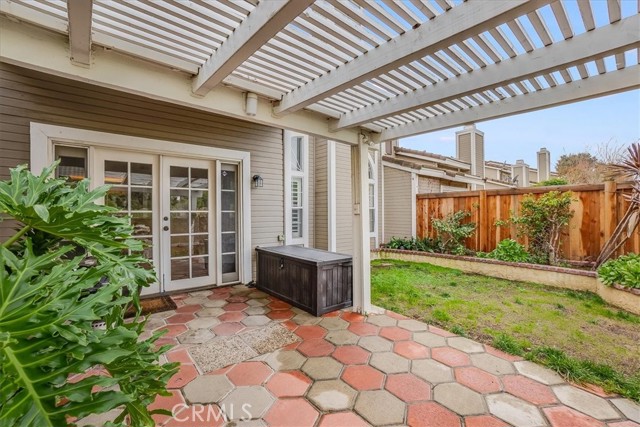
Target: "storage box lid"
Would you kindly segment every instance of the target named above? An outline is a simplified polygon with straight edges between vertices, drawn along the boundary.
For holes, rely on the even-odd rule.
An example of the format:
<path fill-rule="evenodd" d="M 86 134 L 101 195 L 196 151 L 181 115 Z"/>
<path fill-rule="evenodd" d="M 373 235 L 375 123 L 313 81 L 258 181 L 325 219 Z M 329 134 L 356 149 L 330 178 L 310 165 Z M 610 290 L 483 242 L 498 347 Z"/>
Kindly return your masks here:
<path fill-rule="evenodd" d="M 350 262 L 353 258 L 349 255 L 343 254 L 299 246 L 291 245 L 286 246 L 264 247 L 257 247 L 256 251 L 297 259 L 319 264 L 324 264 L 344 262 Z"/>

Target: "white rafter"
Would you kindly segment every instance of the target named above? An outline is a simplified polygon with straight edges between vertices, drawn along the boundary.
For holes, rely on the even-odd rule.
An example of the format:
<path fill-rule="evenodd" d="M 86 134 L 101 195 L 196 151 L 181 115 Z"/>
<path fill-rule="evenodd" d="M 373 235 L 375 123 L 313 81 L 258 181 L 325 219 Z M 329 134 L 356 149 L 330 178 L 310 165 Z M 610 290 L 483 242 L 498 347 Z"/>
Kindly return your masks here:
<path fill-rule="evenodd" d="M 91 42 L 92 14 L 93 2 L 85 0 L 67 0 L 68 16 L 68 25 L 70 53 L 70 58 L 73 63 L 84 66 L 90 66 L 91 58 Z"/>
<path fill-rule="evenodd" d="M 260 47 L 271 39 L 309 6 L 315 0 L 306 0 L 276 1 L 261 1 L 254 10 L 200 68 L 198 74 L 193 80 L 192 91 L 198 95 L 203 95 L 220 83 L 238 67 L 254 54 Z"/>
<path fill-rule="evenodd" d="M 637 65 L 614 72 L 596 76 L 528 94 L 510 98 L 497 102 L 446 114 L 385 130 L 379 136 L 379 141 L 383 141 L 401 138 L 454 127 L 466 124 L 528 112 L 613 94 L 629 90 L 640 88 L 640 67 Z"/>
<path fill-rule="evenodd" d="M 296 111 L 359 83 L 394 69 L 444 48 L 463 41 L 474 35 L 537 9 L 553 0 L 493 0 L 484 2 L 474 1 L 459 5 L 414 30 L 402 34 L 374 50 L 338 68 L 333 72 L 324 75 L 284 96 L 279 106 L 274 109 L 275 114 L 283 114 Z"/>
<path fill-rule="evenodd" d="M 486 67 L 433 86 L 427 86 L 345 114 L 337 122 L 335 129 L 353 127 L 390 116 L 452 100 L 497 86 L 527 79 L 534 76 L 551 72 L 559 68 L 566 68 L 593 60 L 599 60 L 607 56 L 621 53 L 640 45 L 640 33 L 636 32 L 640 25 L 640 15 L 634 15 L 615 24 L 599 28 L 572 38 L 512 59 L 501 63 L 490 65 Z"/>

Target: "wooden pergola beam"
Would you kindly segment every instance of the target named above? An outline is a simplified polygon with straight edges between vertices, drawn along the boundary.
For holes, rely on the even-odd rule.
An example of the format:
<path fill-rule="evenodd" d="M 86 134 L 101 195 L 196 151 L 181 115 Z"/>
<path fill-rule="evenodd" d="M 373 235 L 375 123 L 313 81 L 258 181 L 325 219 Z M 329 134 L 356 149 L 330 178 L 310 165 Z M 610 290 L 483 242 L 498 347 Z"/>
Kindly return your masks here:
<path fill-rule="evenodd" d="M 89 67 L 91 64 L 92 24 L 92 10 L 93 2 L 90 0 L 67 0 L 68 22 L 68 26 L 70 53 L 70 59 L 73 64 Z"/>

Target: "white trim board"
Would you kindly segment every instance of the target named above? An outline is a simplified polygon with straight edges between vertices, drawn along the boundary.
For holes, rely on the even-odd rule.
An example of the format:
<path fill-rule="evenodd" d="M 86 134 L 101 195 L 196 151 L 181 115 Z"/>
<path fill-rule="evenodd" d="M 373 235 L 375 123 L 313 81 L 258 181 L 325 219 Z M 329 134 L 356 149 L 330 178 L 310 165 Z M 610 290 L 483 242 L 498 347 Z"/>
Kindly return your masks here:
<path fill-rule="evenodd" d="M 252 281 L 251 244 L 251 193 L 250 152 L 181 143 L 177 142 L 138 137 L 60 126 L 31 122 L 30 127 L 30 165 L 32 172 L 37 174 L 54 161 L 53 142 L 66 143 L 72 145 L 95 146 L 133 152 L 188 158 L 197 158 L 227 162 L 238 163 L 241 180 L 239 199 L 242 211 L 240 229 L 241 236 L 239 240 L 241 256 L 239 258 L 241 265 L 239 271 L 239 279 L 243 284 Z"/>

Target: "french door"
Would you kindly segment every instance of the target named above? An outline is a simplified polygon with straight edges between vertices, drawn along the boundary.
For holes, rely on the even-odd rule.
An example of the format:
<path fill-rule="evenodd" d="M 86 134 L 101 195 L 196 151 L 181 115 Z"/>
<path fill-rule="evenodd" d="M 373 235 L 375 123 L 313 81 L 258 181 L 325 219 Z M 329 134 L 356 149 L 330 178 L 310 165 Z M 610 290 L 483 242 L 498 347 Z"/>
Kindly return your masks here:
<path fill-rule="evenodd" d="M 95 148 L 92 179 L 97 185 L 108 184 L 112 186 L 105 196 L 104 203 L 118 209 L 118 215 L 130 215 L 134 229 L 134 237 L 145 242 L 144 256 L 148 258 L 156 268 L 158 282 L 143 290 L 143 294 L 149 294 L 174 291 L 237 281 L 239 277 L 238 235 L 239 223 L 239 188 L 238 165 L 214 160 L 206 160 L 127 152 Z"/>

